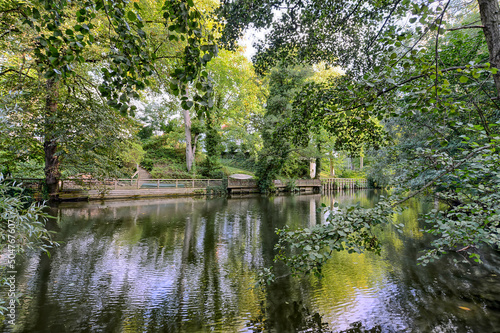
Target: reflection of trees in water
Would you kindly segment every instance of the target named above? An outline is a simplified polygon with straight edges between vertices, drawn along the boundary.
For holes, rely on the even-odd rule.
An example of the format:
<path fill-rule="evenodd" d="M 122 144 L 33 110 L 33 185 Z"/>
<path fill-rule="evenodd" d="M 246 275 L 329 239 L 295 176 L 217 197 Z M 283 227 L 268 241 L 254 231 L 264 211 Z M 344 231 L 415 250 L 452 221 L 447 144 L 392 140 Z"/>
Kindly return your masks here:
<path fill-rule="evenodd" d="M 417 265 L 417 260 L 431 240 L 430 236 L 421 231 L 425 226 L 418 222 L 419 215 L 433 208 L 432 202 L 413 200 L 407 204 L 406 209 L 397 219 L 397 223 L 403 223 L 404 226 L 400 234 L 391 225 L 385 228 L 380 237 L 384 245 L 382 255 L 383 259 L 392 265 L 386 274 L 391 283 L 396 284 L 399 292 L 391 298 L 390 311 L 394 313 L 404 313 L 411 321 L 411 327 L 415 327 L 424 332 L 499 332 L 500 322 L 500 257 L 499 253 L 486 248 L 481 251 L 484 264 L 471 263 L 468 259 L 456 253 L 451 252 L 440 259 L 425 266 Z"/>
<path fill-rule="evenodd" d="M 390 332 L 392 331 L 387 331 L 382 329 L 382 327 L 377 325 L 377 326 L 370 328 L 365 328 L 361 322 L 355 322 L 350 325 L 351 327 L 346 330 L 340 331 L 337 333 L 375 333 Z"/>
<path fill-rule="evenodd" d="M 49 331 L 64 320 L 66 326 L 78 331 L 91 326 L 108 331 L 121 327 L 129 331 L 146 327 L 149 332 L 161 332 L 196 331 L 204 327 L 221 328 L 232 326 L 240 311 L 249 312 L 254 310 L 242 306 L 256 307 L 258 294 L 247 290 L 249 286 L 255 283 L 255 268 L 261 268 L 263 263 L 259 236 L 260 230 L 259 214 L 250 213 L 256 209 L 251 201 L 232 202 L 230 206 L 223 200 L 177 203 L 164 206 L 150 205 L 84 208 L 75 213 L 66 211 L 71 217 L 62 215 L 60 236 L 66 235 L 66 241 L 53 257 L 40 266 L 38 278 L 47 289 L 35 291 L 39 300 L 38 305 L 29 310 L 34 315 L 38 308 L 43 315 L 35 315 L 28 319 L 27 327 L 42 327 Z"/>
<path fill-rule="evenodd" d="M 270 303 L 272 304 L 266 307 L 265 303 L 261 301 L 259 315 L 247 323 L 247 327 L 254 332 L 325 332 L 330 332 L 328 329 L 328 323 L 324 322 L 322 317 L 318 312 L 313 313 L 300 301 L 283 301 Z"/>
<path fill-rule="evenodd" d="M 246 326 L 254 332 L 295 332 L 313 330 L 310 332 L 327 332 L 328 323 L 323 322 L 320 314 L 311 312 L 303 300 L 309 299 L 308 289 L 301 285 L 302 282 L 287 275 L 288 272 L 284 266 L 278 265 L 275 269 L 278 276 L 284 276 L 271 285 L 264 287 L 265 301 L 260 302 L 258 310 L 254 312 Z M 319 202 L 320 196 L 309 196 L 295 196 L 291 198 L 275 197 L 270 199 L 264 197 L 259 200 L 259 209 L 261 232 L 262 248 L 265 268 L 275 264 L 273 260 L 275 254 L 274 246 L 278 240 L 274 229 L 283 227 L 284 222 L 294 225 L 301 226 L 307 221 L 315 220 L 317 216 L 317 211 L 311 212 L 310 207 L 311 201 Z"/>
<path fill-rule="evenodd" d="M 394 327 L 417 327 L 422 331 L 443 330 L 475 324 L 471 331 L 492 332 L 500 325 L 500 257 L 494 253 L 483 252 L 486 264 L 482 266 L 458 264 L 452 261 L 461 257 L 450 256 L 427 267 L 415 266 L 415 260 L 426 241 L 416 220 L 419 206 L 411 204 L 401 217 L 406 222 L 401 235 L 389 226 L 379 234 L 385 245 L 382 259 L 367 254 L 354 258 L 343 252 L 332 259 L 332 273 L 321 281 L 284 278 L 262 290 L 248 290 L 260 268 L 273 265 L 274 248 L 277 238 L 274 230 L 286 223 L 295 228 L 322 219 L 313 208 L 340 199 L 334 196 L 300 195 L 289 197 L 202 200 L 180 199 L 131 202 L 112 202 L 84 205 L 77 209 L 64 208 L 51 214 L 60 216 L 58 223 L 53 225 L 65 241 L 50 259 L 44 256 L 27 258 L 26 263 L 34 277 L 20 278 L 20 288 L 33 297 L 18 308 L 24 322 L 19 331 L 59 332 L 92 330 L 134 332 L 179 332 L 252 330 L 256 332 L 328 332 L 335 327 L 344 333 L 379 332 L 397 332 Z M 370 204 L 369 191 L 343 193 L 351 203 Z M 359 316 L 340 315 L 343 304 L 349 304 L 349 311 L 359 311 Z M 371 308 L 362 308 L 363 302 L 359 295 L 374 300 Z M 277 275 L 287 274 L 283 267 L 277 267 Z M 459 309 L 459 305 L 466 307 L 471 311 Z M 399 319 L 401 326 L 392 325 Z"/>

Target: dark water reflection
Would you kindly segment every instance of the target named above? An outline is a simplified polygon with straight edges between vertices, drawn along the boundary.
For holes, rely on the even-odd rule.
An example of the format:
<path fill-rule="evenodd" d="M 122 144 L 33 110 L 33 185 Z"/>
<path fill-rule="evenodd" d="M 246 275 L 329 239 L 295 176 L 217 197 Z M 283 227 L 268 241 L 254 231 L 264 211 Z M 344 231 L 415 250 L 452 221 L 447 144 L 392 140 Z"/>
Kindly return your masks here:
<path fill-rule="evenodd" d="M 322 203 L 332 205 L 336 200 L 342 204 L 358 201 L 368 207 L 378 199 L 378 193 L 371 190 L 328 197 L 316 195 L 271 198 L 257 196 L 226 199 L 200 200 L 193 198 L 65 204 L 52 212 L 59 217 L 53 226 L 63 244 L 50 258 L 44 255 L 33 255 L 19 261 L 18 287 L 25 295 L 17 309 L 18 319 L 14 332 L 332 332 L 500 332 L 500 255 L 483 250 L 484 265 L 462 263 L 460 255 L 452 255 L 426 267 L 416 266 L 416 259 L 427 242 L 417 221 L 417 215 L 427 208 L 425 204 L 413 202 L 398 220 L 405 224 L 402 235 L 390 227 L 380 232 L 384 247 L 382 255 L 337 253 L 325 268 L 325 278 L 320 280 L 310 277 L 299 280 L 288 277 L 263 289 L 248 289 L 255 284 L 259 269 L 272 265 L 276 240 L 275 229 L 286 224 L 296 227 L 322 223 L 324 219 L 316 210 Z"/>

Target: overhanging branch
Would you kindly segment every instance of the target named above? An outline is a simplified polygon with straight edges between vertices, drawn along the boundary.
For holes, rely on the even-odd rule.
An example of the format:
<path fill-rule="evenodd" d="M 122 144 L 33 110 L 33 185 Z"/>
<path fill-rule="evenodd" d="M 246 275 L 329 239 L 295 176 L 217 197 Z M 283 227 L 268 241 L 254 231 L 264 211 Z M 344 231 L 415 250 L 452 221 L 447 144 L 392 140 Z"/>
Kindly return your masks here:
<path fill-rule="evenodd" d="M 439 179 L 448 173 L 456 169 L 472 158 L 478 153 L 482 151 L 491 147 L 490 145 L 485 145 L 487 146 L 480 147 L 472 151 L 465 157 L 459 162 L 451 165 L 447 167 L 444 171 L 436 176 L 428 182 L 420 189 L 412 194 L 398 201 L 391 206 L 394 207 L 402 203 L 403 203 L 419 194 L 432 185 Z"/>

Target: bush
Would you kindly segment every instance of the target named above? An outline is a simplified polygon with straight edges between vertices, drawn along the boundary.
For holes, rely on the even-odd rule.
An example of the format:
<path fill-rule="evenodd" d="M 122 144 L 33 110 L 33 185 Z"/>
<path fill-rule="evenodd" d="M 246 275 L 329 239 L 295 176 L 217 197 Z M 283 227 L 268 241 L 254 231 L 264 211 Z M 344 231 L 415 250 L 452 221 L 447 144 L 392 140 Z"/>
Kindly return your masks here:
<path fill-rule="evenodd" d="M 0 253 L 5 254 L 11 254 L 15 256 L 29 250 L 48 252 L 49 249 L 58 244 L 52 240 L 51 232 L 46 229 L 45 224 L 49 217 L 43 210 L 45 206 L 32 201 L 32 198 L 26 196 L 22 188 L 13 184 L 8 184 L 0 173 Z M 13 270 L 16 268 L 6 259 L 5 266 L 0 269 L 0 285 L 7 284 L 5 274 L 7 270 Z M 6 309 L 3 305 L 4 301 L 0 298 L 0 314 L 3 314 Z"/>
<path fill-rule="evenodd" d="M 170 163 L 168 164 L 155 164 L 150 172 L 152 178 L 167 179 L 189 179 L 193 176 L 188 172 L 183 164 L 176 164 Z"/>
<path fill-rule="evenodd" d="M 340 175 L 339 173 L 338 178 L 358 178 L 363 179 L 367 176 L 366 175 L 364 171 L 355 170 L 343 169 L 345 170 L 341 170 Z"/>
<path fill-rule="evenodd" d="M 141 163 L 142 167 L 151 172 L 156 165 L 160 165 L 181 164 L 185 165 L 185 149 L 181 147 L 177 148 L 170 146 L 169 138 L 165 136 L 155 136 L 146 141 L 143 145 L 143 148 L 146 152 L 145 156 Z"/>

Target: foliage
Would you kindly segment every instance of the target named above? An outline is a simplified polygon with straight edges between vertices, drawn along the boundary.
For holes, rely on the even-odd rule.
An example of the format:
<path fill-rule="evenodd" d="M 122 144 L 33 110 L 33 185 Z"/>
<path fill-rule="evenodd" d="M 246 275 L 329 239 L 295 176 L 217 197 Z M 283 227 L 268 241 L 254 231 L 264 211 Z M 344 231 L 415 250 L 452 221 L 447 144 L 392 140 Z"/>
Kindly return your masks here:
<path fill-rule="evenodd" d="M 372 42 L 378 37 L 376 29 L 372 28 L 381 26 L 381 21 L 387 17 L 390 24 L 396 19 L 390 14 L 399 13 L 406 13 L 407 6 L 401 6 L 401 1 L 379 1 L 369 0 L 361 2 L 330 1 L 316 0 L 299 2 L 290 0 L 238 0 L 225 2 L 219 12 L 225 23 L 222 40 L 223 45 L 234 46 L 247 25 L 251 24 L 256 28 L 270 28 L 265 40 L 257 45 L 258 51 L 254 58 L 254 62 L 259 73 L 263 73 L 271 69 L 280 62 L 292 64 L 302 61 L 313 63 L 325 62 L 329 64 L 338 63 L 344 68 L 351 68 L 358 71 L 373 64 L 373 55 L 372 50 L 380 45 Z"/>
<path fill-rule="evenodd" d="M 2 175 L 0 178 L 0 190 L 1 200 L 0 204 L 1 230 L 1 237 L 3 241 L 0 245 L 0 251 L 3 251 L 6 246 L 10 243 L 9 249 L 13 248 L 16 254 L 23 253 L 27 250 L 42 250 L 46 252 L 56 244 L 52 241 L 50 232 L 45 229 L 45 223 L 50 216 L 43 212 L 45 206 L 33 201 L 32 199 L 24 194 L 20 184 L 9 184 L 9 181 L 5 180 Z"/>
<path fill-rule="evenodd" d="M 134 125 L 126 116 L 134 114 L 137 105 L 130 100 L 140 98 L 139 92 L 150 85 L 159 68 L 171 70 L 168 81 L 169 88 L 175 94 L 182 94 L 180 105 L 185 108 L 208 109 L 212 106 L 211 80 L 203 69 L 211 58 L 218 53 L 210 32 L 205 29 L 202 14 L 191 0 L 167 1 L 158 6 L 159 2 L 138 2 L 98 0 L 56 1 L 37 0 L 29 2 L 22 1 L 2 2 L 0 17 L 5 32 L 0 35 L 0 53 L 3 60 L 0 66 L 0 81 L 2 85 L 2 100 L 7 90 L 14 92 L 10 98 L 1 102 L 13 111 L 8 118 L 16 127 L 17 147 L 21 151 L 29 150 L 30 159 L 44 159 L 46 182 L 52 195 L 56 194 L 61 168 L 67 173 L 82 172 L 109 176 L 115 171 L 120 161 L 118 152 L 125 149 L 132 134 Z M 153 6 L 156 20 L 147 21 L 142 19 Z M 184 92 L 189 84 L 194 87 L 191 100 Z M 177 60 L 168 66 L 160 60 L 166 57 Z M 165 27 L 160 35 L 156 35 L 158 25 Z M 1 147 L 3 155 L 14 150 Z M 180 40 L 182 48 L 170 47 Z M 174 54 L 165 54 L 165 49 L 172 50 Z"/>
<path fill-rule="evenodd" d="M 25 193 L 19 184 L 13 184 L 8 181 L 0 173 L 0 253 L 6 256 L 5 266 L 0 269 L 0 285 L 4 285 L 7 283 L 4 275 L 6 270 L 15 270 L 15 257 L 27 251 L 43 251 L 49 254 L 48 250 L 58 244 L 52 240 L 51 232 L 46 229 L 46 223 L 49 217 L 44 211 L 45 205 L 34 202 Z M 4 300 L 0 300 L 0 315 L 7 309 L 2 306 Z"/>
<path fill-rule="evenodd" d="M 442 204 L 442 210 L 425 216 L 429 232 L 436 236 L 433 246 L 421 259 L 423 263 L 449 251 L 470 251 L 481 244 L 499 247 L 497 182 L 500 99 L 500 34 L 498 0 L 479 0 L 477 4 L 458 1 L 423 2 L 401 1 L 372 1 L 347 3 L 338 1 L 318 1 L 300 2 L 260 0 L 258 4 L 242 0 L 227 3 L 221 11 L 228 17 L 227 36 L 235 35 L 250 22 L 274 27 L 256 57 L 262 72 L 281 61 L 344 64 L 345 75 L 325 83 L 311 83 L 294 103 L 304 114 L 299 118 L 305 134 L 317 122 L 322 123 L 327 116 L 335 121 L 329 124 L 332 134 L 339 124 L 344 140 L 338 140 L 338 144 L 346 144 L 349 151 L 353 140 L 358 140 L 361 128 L 373 128 L 367 135 L 377 137 L 382 122 L 391 142 L 384 150 L 380 164 L 396 190 L 394 196 L 376 210 L 353 210 L 355 217 L 347 211 L 332 215 L 332 224 L 319 231 L 281 231 L 280 259 L 286 261 L 295 271 L 320 271 L 325 258 L 331 249 L 343 249 L 342 240 L 353 250 L 371 249 L 377 242 L 366 232 L 382 221 L 388 222 L 392 211 L 412 197 L 427 195 L 435 196 Z M 264 18 L 264 11 L 279 7 L 283 19 Z M 299 251 L 289 258 L 284 251 L 285 242 Z M 354 228 L 341 229 L 346 221 L 354 223 Z M 354 131 L 346 130 L 341 125 L 353 123 Z M 307 118 L 309 112 L 317 112 L 313 117 Z M 474 24 L 479 20 L 481 31 Z"/>
<path fill-rule="evenodd" d="M 157 164 L 161 165 L 162 164 L 168 165 L 173 164 L 178 164 L 183 165 L 185 162 L 185 158 L 184 151 L 182 147 L 172 147 L 172 139 L 169 133 L 159 136 L 155 136 L 151 138 L 143 143 L 143 148 L 146 153 L 142 162 L 141 165 L 148 170 L 152 171 L 154 165 Z"/>
<path fill-rule="evenodd" d="M 193 178 L 192 174 L 188 173 L 185 169 L 184 164 L 176 164 L 171 162 L 167 164 L 155 163 L 150 172 L 152 178 L 159 179 L 188 179 Z"/>
<path fill-rule="evenodd" d="M 136 169 L 142 161 L 143 160 L 146 153 L 143 149 L 140 143 L 134 142 L 133 141 L 130 145 L 121 152 L 120 156 L 123 162 L 130 167 L 134 169 Z"/>
<path fill-rule="evenodd" d="M 222 196 L 227 195 L 228 182 L 228 178 L 226 177 L 222 177 L 222 182 L 220 186 L 207 186 L 206 190 L 207 194 L 212 195 Z"/>
<path fill-rule="evenodd" d="M 290 154 L 294 148 L 289 138 L 289 134 L 287 126 L 287 118 L 291 112 L 293 99 L 295 95 L 304 85 L 306 79 L 312 75 L 312 69 L 303 67 L 289 68 L 282 66 L 272 70 L 269 77 L 269 95 L 267 100 L 266 111 L 261 130 L 264 146 L 259 155 L 256 175 L 259 180 L 259 187 L 262 192 L 268 191 L 273 185 L 273 180 L 278 178 L 285 166 L 290 160 Z"/>
<path fill-rule="evenodd" d="M 256 161 L 251 157 L 241 153 L 237 153 L 234 155 L 224 154 L 224 158 L 221 159 L 221 163 L 226 166 L 227 166 L 244 170 L 248 174 L 254 174 L 256 170 Z"/>
<path fill-rule="evenodd" d="M 350 253 L 355 252 L 371 251 L 377 253 L 381 250 L 380 243 L 373 230 L 381 224 L 388 223 L 392 213 L 391 202 L 382 199 L 375 207 L 366 209 L 359 206 L 352 206 L 344 208 L 339 208 L 337 202 L 335 205 L 336 209 L 328 214 L 326 224 L 298 230 L 291 230 L 287 226 L 276 231 L 280 238 L 275 248 L 278 252 L 275 259 L 283 261 L 291 268 L 292 274 L 305 273 L 313 273 L 321 277 L 321 270 L 324 263 L 331 258 L 332 252 L 346 250 Z"/>
<path fill-rule="evenodd" d="M 254 119 L 263 113 L 262 108 L 263 89 L 259 84 L 259 80 L 254 73 L 252 64 L 245 58 L 241 49 L 234 52 L 221 50 L 218 55 L 208 64 L 207 69 L 214 80 L 214 105 L 212 109 L 206 112 L 203 120 L 205 125 L 205 148 L 207 157 L 199 171 L 207 176 L 212 175 L 220 175 L 220 169 L 221 165 L 219 160 L 225 144 L 227 150 L 233 146 L 235 152 L 238 147 L 237 142 L 242 146 L 253 148 L 258 140 L 258 134 Z"/>
<path fill-rule="evenodd" d="M 365 172 L 353 170 L 345 169 L 338 174 L 338 178 L 358 178 L 362 179 L 366 178 Z"/>
<path fill-rule="evenodd" d="M 321 158 L 325 147 L 331 153 L 333 149 L 346 151 L 353 155 L 358 154 L 366 146 L 372 145 L 377 147 L 384 143 L 384 132 L 377 120 L 372 118 L 364 108 L 359 108 L 353 112 L 346 113 L 332 111 L 337 106 L 331 96 L 338 87 L 338 82 L 343 80 L 339 75 L 341 71 L 325 69 L 314 72 L 312 67 L 288 68 L 280 65 L 271 71 L 269 79 L 270 84 L 268 101 L 266 108 L 267 112 L 264 121 L 263 136 L 265 148 L 261 152 L 259 177 L 262 190 L 271 183 L 266 178 L 272 179 L 280 175 L 287 177 L 307 177 L 309 173 L 309 163 L 311 159 L 316 159 L 318 177 L 321 170 Z"/>
<path fill-rule="evenodd" d="M 221 153 L 220 136 L 214 125 L 214 121 L 212 119 L 210 114 L 208 113 L 205 121 L 206 133 L 205 139 L 206 157 L 202 164 L 200 166 L 200 173 L 205 176 L 211 178 L 219 178 L 221 175 L 220 168 L 221 170 L 221 165 L 219 159 Z"/>

